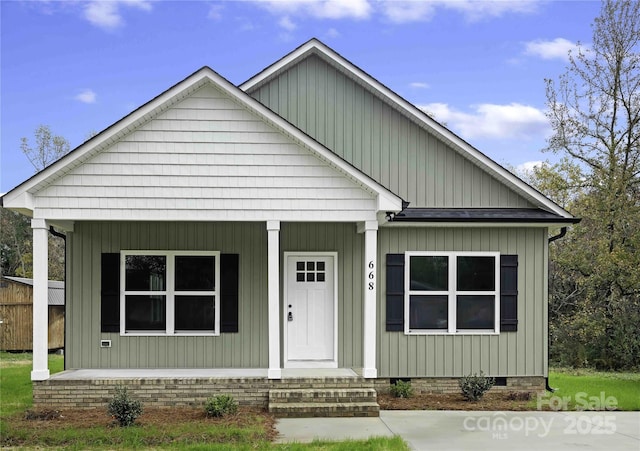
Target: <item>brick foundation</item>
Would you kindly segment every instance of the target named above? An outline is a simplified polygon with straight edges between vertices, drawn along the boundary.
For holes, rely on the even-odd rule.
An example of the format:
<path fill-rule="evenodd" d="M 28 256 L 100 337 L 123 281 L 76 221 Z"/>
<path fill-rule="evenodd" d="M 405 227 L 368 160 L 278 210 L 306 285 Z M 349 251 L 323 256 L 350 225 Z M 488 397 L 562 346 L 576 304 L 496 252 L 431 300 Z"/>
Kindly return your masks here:
<path fill-rule="evenodd" d="M 460 393 L 460 388 L 458 382 L 459 378 L 409 378 L 415 393 L 422 393 L 439 394 Z M 522 376 L 520 377 L 506 377 L 506 385 L 494 385 L 491 390 L 496 390 L 520 392 L 541 392 L 545 391 L 545 378 L 541 376 Z M 374 386 L 379 393 L 389 393 L 390 379 L 377 379 Z"/>
<path fill-rule="evenodd" d="M 74 380 L 53 379 L 44 381 L 33 382 L 33 393 L 34 409 L 53 408 L 57 409 L 68 408 L 87 408 L 104 407 L 115 394 L 115 388 L 126 386 L 132 397 L 141 401 L 147 406 L 159 407 L 192 406 L 198 407 L 203 406 L 207 398 L 220 394 L 232 395 L 240 405 L 264 408 L 268 406 L 269 393 L 270 389 L 343 388 L 373 388 L 372 381 L 358 377 L 354 378 L 290 378 L 279 380 L 270 380 L 266 378 L 217 378 L 203 379 L 199 378 L 169 379 L 120 379 Z"/>
<path fill-rule="evenodd" d="M 57 379 L 33 382 L 33 392 L 34 408 L 38 409 L 87 408 L 104 407 L 115 394 L 115 387 L 126 386 L 133 397 L 143 402 L 145 406 L 162 407 L 185 406 L 202 407 L 207 398 L 220 394 L 232 395 L 240 405 L 267 408 L 269 401 L 269 391 L 281 389 L 304 389 L 343 388 L 348 389 L 373 388 L 379 393 L 389 393 L 390 382 L 389 378 L 365 379 L 360 377 L 346 378 L 290 378 L 278 380 L 272 380 L 265 378 L 234 378 L 132 379 L 67 380 Z M 423 393 L 459 393 L 458 378 L 412 378 L 411 382 L 415 391 Z M 539 392 L 545 390 L 545 378 L 540 376 L 530 377 L 506 377 L 506 386 L 494 386 L 493 390 Z"/>

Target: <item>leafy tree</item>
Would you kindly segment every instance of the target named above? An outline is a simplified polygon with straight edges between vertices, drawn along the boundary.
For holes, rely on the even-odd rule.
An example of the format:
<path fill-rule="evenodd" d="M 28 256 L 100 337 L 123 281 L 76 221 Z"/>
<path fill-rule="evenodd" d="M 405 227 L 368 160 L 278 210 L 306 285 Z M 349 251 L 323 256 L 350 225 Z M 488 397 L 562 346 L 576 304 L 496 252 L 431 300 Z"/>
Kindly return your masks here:
<path fill-rule="evenodd" d="M 12 275 L 29 278 L 33 277 L 32 233 L 29 218 L 14 212 L 4 209 L 0 209 L 0 271 L 2 275 Z M 35 147 L 31 147 L 27 138 L 21 138 L 21 149 L 29 159 L 38 172 L 70 151 L 70 145 L 65 138 L 53 134 L 49 126 L 39 125 L 34 132 Z M 49 255 L 49 278 L 53 280 L 64 280 L 64 243 L 62 239 L 51 236 L 48 241 Z"/>
<path fill-rule="evenodd" d="M 2 275 L 14 275 L 24 277 L 32 277 L 32 260 L 31 256 L 32 248 L 32 234 L 29 219 L 21 214 L 10 211 L 6 209 L 0 209 L 0 271 Z"/>
<path fill-rule="evenodd" d="M 550 317 L 552 355 L 565 363 L 591 365 L 609 368 L 627 368 L 638 366 L 640 359 L 640 2 L 606 0 L 593 26 L 593 42 L 590 48 L 579 46 L 575 54 L 571 53 L 568 69 L 556 82 L 547 79 L 548 116 L 554 132 L 549 141 L 548 150 L 564 156 L 563 164 L 547 168 L 551 172 L 535 174 L 542 189 L 583 219 L 565 239 L 552 246 Z"/>

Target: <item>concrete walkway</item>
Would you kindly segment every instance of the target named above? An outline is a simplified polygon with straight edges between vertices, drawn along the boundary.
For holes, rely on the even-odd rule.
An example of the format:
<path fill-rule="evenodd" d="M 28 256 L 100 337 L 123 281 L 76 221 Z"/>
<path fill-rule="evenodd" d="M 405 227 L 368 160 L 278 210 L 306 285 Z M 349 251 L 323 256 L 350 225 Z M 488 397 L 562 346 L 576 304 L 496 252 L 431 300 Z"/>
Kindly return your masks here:
<path fill-rule="evenodd" d="M 276 426 L 280 434 L 278 443 L 297 442 L 309 442 L 315 439 L 326 440 L 366 439 L 370 437 L 399 435 L 415 450 L 467 450 L 490 449 L 494 451 L 509 450 L 539 450 L 543 449 L 572 450 L 640 451 L 640 412 L 542 412 L 538 411 L 516 412 L 450 411 L 380 411 L 380 418 L 334 418 L 278 419 Z"/>

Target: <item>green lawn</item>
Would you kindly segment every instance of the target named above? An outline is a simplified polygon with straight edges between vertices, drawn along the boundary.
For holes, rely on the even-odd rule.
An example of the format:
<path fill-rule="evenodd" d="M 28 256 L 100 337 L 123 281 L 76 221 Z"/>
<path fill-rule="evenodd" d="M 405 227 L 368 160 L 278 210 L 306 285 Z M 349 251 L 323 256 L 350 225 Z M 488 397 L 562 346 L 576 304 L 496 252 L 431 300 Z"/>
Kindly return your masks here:
<path fill-rule="evenodd" d="M 384 451 L 409 450 L 402 438 L 376 438 L 358 441 L 330 442 L 316 442 L 309 444 L 273 444 L 267 439 L 269 430 L 262 415 L 245 418 L 242 426 L 220 422 L 182 422 L 178 424 L 167 424 L 160 428 L 150 425 L 140 425 L 127 428 L 94 426 L 81 428 L 68 426 L 51 428 L 38 426 L 38 422 L 19 421 L 32 404 L 32 388 L 30 379 L 31 363 L 31 354 L 15 354 L 0 352 L 0 448 L 5 446 L 61 448 L 70 449 L 92 449 L 137 448 L 201 450 L 302 450 L 345 451 L 349 450 Z M 51 355 L 49 359 L 49 368 L 52 374 L 63 370 L 63 357 Z"/>
<path fill-rule="evenodd" d="M 555 410 L 562 410 L 557 407 L 567 410 L 605 410 L 614 406 L 617 410 L 632 411 L 640 411 L 640 373 L 597 372 L 592 370 L 556 369 L 549 372 L 549 385 L 557 390 L 553 393 L 547 393 L 541 402 Z"/>

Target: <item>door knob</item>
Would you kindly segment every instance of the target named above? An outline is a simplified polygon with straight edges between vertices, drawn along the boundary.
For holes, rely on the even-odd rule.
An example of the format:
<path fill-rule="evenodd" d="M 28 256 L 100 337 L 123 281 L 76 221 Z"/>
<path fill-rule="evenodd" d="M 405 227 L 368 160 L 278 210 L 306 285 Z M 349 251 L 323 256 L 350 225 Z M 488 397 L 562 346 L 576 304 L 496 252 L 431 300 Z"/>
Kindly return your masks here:
<path fill-rule="evenodd" d="M 288 312 L 288 321 L 293 321 L 293 317 L 292 312 Z"/>

